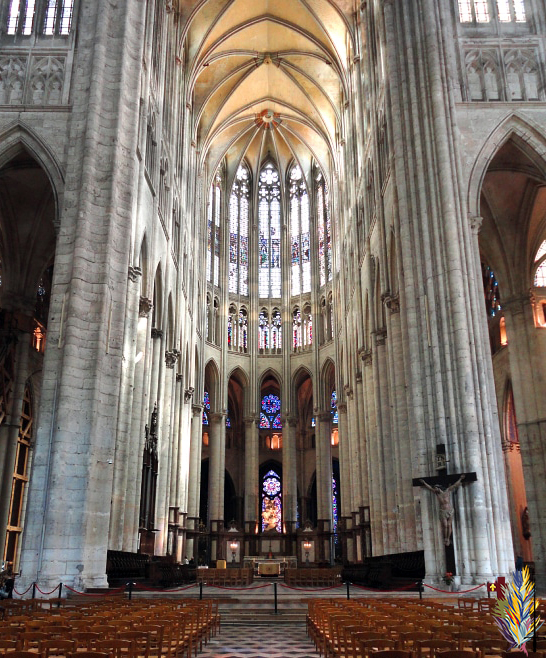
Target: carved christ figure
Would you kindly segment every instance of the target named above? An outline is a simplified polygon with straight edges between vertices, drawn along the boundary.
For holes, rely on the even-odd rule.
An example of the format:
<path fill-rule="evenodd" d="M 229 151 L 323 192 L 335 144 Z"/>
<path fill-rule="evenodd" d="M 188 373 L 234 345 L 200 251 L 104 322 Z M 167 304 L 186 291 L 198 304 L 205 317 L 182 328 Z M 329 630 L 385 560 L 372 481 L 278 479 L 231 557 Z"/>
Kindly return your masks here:
<path fill-rule="evenodd" d="M 462 474 L 457 482 L 444 489 L 439 484 L 432 487 L 422 479 L 419 480 L 423 486 L 436 495 L 438 500 L 440 509 L 439 511 L 442 528 L 444 542 L 445 546 L 449 546 L 451 542 L 452 528 L 452 521 L 454 510 L 451 500 L 451 492 L 460 487 L 466 475 Z"/>

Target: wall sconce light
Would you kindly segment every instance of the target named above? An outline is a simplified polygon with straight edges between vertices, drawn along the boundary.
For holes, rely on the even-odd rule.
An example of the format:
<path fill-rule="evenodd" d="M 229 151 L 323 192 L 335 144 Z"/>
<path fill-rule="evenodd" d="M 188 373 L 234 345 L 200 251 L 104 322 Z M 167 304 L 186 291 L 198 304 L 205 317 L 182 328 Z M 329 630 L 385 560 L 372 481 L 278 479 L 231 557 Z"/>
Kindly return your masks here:
<path fill-rule="evenodd" d="M 306 567 L 309 567 L 309 557 L 310 551 L 312 547 L 312 542 L 308 540 L 307 540 L 303 542 L 303 547 L 305 551 L 306 559 Z"/>
<path fill-rule="evenodd" d="M 239 545 L 237 541 L 233 541 L 230 543 L 230 547 L 232 554 L 232 565 L 235 565 L 235 559 L 237 550 Z"/>

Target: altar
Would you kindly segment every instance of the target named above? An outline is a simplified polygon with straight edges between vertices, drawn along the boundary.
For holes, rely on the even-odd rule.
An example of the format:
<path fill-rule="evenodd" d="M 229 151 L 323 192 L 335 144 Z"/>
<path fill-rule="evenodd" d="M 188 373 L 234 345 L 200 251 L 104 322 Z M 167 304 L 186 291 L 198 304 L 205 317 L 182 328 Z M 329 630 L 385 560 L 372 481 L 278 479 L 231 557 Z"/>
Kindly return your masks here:
<path fill-rule="evenodd" d="M 244 567 L 252 568 L 255 576 L 260 576 L 270 577 L 283 576 L 285 569 L 297 567 L 297 557 L 290 556 L 286 557 L 272 558 L 257 556 L 248 556 L 244 558 Z"/>

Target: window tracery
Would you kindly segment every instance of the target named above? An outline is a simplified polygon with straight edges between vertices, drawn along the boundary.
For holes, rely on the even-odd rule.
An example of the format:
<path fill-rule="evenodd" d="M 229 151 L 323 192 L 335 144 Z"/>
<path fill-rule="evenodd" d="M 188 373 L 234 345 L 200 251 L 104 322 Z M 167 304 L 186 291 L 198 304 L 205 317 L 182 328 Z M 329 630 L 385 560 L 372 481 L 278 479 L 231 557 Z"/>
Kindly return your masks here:
<path fill-rule="evenodd" d="M 524 0 L 497 0 L 490 5 L 490 0 L 459 0 L 458 4 L 459 8 L 459 18 L 461 23 L 489 23 L 494 16 L 501 23 L 512 23 L 510 22 L 522 23 L 526 22 L 526 12 Z"/>
<path fill-rule="evenodd" d="M 319 171 L 316 176 L 315 184 L 317 224 L 318 240 L 318 249 L 320 280 L 320 285 L 323 286 L 332 279 L 332 246 L 331 223 L 329 208 L 329 194 L 327 185 L 321 172 Z"/>
<path fill-rule="evenodd" d="M 240 165 L 231 191 L 229 212 L 230 216 L 229 277 L 229 293 L 248 296 L 248 276 L 249 254 L 248 248 L 250 181 L 249 172 L 245 165 Z"/>
<path fill-rule="evenodd" d="M 260 420 L 259 429 L 282 429 L 282 424 L 280 411 L 281 409 L 281 402 L 279 397 L 273 394 L 269 394 L 262 397 L 261 405 Z"/>
<path fill-rule="evenodd" d="M 281 297 L 282 272 L 281 267 L 281 196 L 279 174 L 272 163 L 268 163 L 262 168 L 259 179 L 259 198 L 258 219 L 259 241 L 259 298 L 266 298 L 271 297 L 276 298 Z"/>
<path fill-rule="evenodd" d="M 222 178 L 219 172 L 217 173 L 209 191 L 209 197 L 207 211 L 207 280 L 217 287 L 219 284 L 220 239 L 221 196 L 222 194 Z"/>
<path fill-rule="evenodd" d="M 291 292 L 293 296 L 309 292 L 311 288 L 310 238 L 309 215 L 309 199 L 305 179 L 299 165 L 294 165 L 290 171 L 289 189 L 290 199 L 291 252 Z"/>

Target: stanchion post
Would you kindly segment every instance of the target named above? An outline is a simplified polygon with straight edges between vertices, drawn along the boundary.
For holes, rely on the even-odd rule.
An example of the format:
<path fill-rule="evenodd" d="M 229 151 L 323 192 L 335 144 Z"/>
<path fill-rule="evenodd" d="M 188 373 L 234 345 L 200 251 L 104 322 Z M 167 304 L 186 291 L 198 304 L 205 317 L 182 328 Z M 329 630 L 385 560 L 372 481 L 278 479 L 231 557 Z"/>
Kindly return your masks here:
<path fill-rule="evenodd" d="M 348 581 L 347 580 L 346 584 L 347 600 L 350 600 L 350 582 Z"/>
<path fill-rule="evenodd" d="M 59 609 L 61 605 L 60 600 L 62 597 L 63 584 L 62 581 L 59 585 L 59 597 L 58 595 L 59 600 L 57 606 Z"/>
<path fill-rule="evenodd" d="M 199 600 L 202 600 L 203 598 L 203 583 L 204 582 L 200 581 L 199 586 L 200 591 L 199 594 Z"/>
<path fill-rule="evenodd" d="M 277 582 L 274 582 L 274 610 L 276 615 L 278 612 L 278 605 L 277 586 Z"/>
<path fill-rule="evenodd" d="M 419 597 L 421 601 L 423 597 L 424 586 L 423 588 L 423 582 L 421 579 L 418 584 L 419 593 Z"/>
<path fill-rule="evenodd" d="M 488 599 L 491 598 L 491 589 L 489 585 L 489 583 L 486 584 L 487 592 L 487 597 Z"/>
<path fill-rule="evenodd" d="M 36 595 L 36 584 L 37 583 L 33 582 L 32 587 L 32 599 L 35 599 Z"/>
<path fill-rule="evenodd" d="M 128 594 L 128 600 L 132 600 L 133 582 L 131 581 L 126 583 L 126 590 Z"/>

